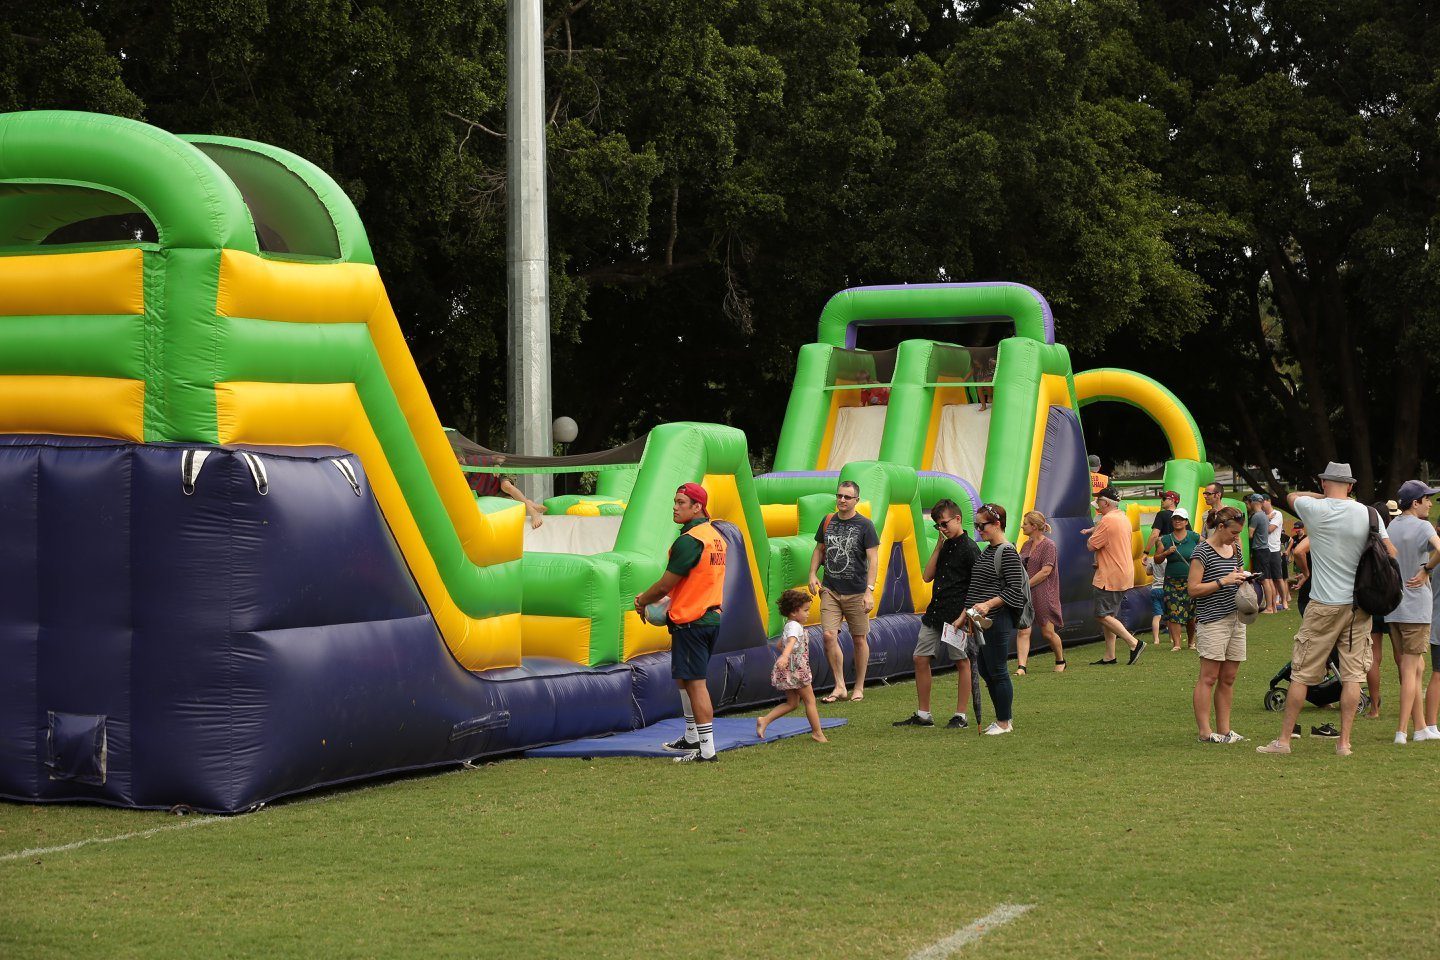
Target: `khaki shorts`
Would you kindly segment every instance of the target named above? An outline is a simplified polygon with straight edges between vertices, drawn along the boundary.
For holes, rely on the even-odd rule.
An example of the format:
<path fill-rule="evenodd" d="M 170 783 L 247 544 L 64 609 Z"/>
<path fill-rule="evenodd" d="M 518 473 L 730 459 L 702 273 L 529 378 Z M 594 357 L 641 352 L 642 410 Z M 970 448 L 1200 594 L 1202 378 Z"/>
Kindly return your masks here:
<path fill-rule="evenodd" d="M 1196 627 L 1196 644 L 1198 653 L 1201 658 L 1214 661 L 1245 661 L 1247 650 L 1247 634 L 1246 625 L 1241 622 L 1238 613 L 1233 612 L 1220 620 L 1209 623 L 1198 623 Z"/>
<path fill-rule="evenodd" d="M 864 638 L 868 632 L 868 613 L 864 607 L 864 594 L 839 595 L 826 588 L 822 588 L 820 595 L 821 605 L 821 625 L 824 632 L 838 635 L 842 622 L 848 624 L 852 638 Z"/>
<path fill-rule="evenodd" d="M 1393 642 L 1401 654 L 1408 655 L 1425 656 L 1429 644 L 1430 624 L 1395 623 L 1387 621 Z"/>
<path fill-rule="evenodd" d="M 1323 680 L 1327 672 L 1327 659 L 1331 650 L 1338 650 L 1340 680 L 1349 683 L 1364 682 L 1372 661 L 1372 646 L 1369 638 L 1371 615 L 1348 605 L 1338 606 L 1310 600 L 1292 649 L 1292 679 L 1311 687 Z"/>
<path fill-rule="evenodd" d="M 936 657 L 940 654 L 942 645 L 952 661 L 958 661 L 968 659 L 968 654 L 948 644 L 943 644 L 941 640 L 943 627 L 931 627 L 922 622 L 919 628 L 914 655 L 918 657 Z"/>

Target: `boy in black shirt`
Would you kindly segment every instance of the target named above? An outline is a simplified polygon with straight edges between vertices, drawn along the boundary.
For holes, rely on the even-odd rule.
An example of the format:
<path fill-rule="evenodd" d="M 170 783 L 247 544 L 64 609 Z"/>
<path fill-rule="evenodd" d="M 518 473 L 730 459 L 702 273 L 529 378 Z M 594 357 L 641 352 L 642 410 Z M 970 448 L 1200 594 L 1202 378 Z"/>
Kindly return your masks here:
<path fill-rule="evenodd" d="M 946 625 L 957 623 L 963 614 L 973 566 L 980 554 L 976 542 L 968 535 L 958 504 L 944 498 L 931 510 L 931 517 L 940 535 L 922 573 L 922 579 L 933 584 L 932 600 L 922 618 L 914 656 L 918 710 L 905 720 L 894 722 L 894 726 L 934 726 L 934 721 L 929 708 L 932 685 L 932 659 L 939 653 L 942 631 Z M 971 665 L 965 652 L 951 647 L 951 653 L 956 659 L 958 690 L 956 711 L 946 726 L 953 729 L 968 727 L 966 712 L 971 692 Z"/>

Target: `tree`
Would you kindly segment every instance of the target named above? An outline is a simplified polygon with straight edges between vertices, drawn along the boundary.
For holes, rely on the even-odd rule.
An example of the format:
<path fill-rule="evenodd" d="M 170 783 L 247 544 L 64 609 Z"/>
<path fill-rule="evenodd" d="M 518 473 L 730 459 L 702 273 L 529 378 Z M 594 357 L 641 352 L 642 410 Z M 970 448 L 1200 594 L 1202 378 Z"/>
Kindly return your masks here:
<path fill-rule="evenodd" d="M 1420 457 L 1436 455 L 1436 431 L 1423 432 L 1419 417 L 1440 330 L 1435 308 L 1435 254 L 1428 246 L 1440 191 L 1434 49 L 1438 24 L 1426 3 L 1273 0 L 1264 4 L 1153 4 L 1145 31 L 1150 53 L 1186 83 L 1167 103 L 1175 144 L 1165 166 L 1166 182 L 1196 210 L 1189 250 L 1192 266 L 1209 284 L 1218 327 L 1189 345 L 1212 358 L 1185 385 L 1206 409 L 1224 410 L 1214 440 L 1237 463 L 1257 464 L 1251 483 L 1277 490 L 1272 468 L 1287 482 L 1308 484 L 1329 459 L 1350 459 L 1363 497 L 1377 496 L 1417 473 Z M 1232 364 L 1239 368 L 1236 379 L 1219 375 Z"/>

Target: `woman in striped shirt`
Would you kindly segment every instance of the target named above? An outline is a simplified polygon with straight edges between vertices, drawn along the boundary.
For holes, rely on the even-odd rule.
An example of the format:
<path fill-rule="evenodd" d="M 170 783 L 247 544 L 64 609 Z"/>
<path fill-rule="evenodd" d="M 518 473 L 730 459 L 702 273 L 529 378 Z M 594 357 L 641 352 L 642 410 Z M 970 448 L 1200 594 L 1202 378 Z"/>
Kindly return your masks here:
<path fill-rule="evenodd" d="M 1028 577 L 1019 554 L 1005 536 L 1006 512 L 999 504 L 984 504 L 975 514 L 976 537 L 990 545 L 974 564 L 966 599 L 967 609 L 962 617 L 961 628 L 971 630 L 981 626 L 985 642 L 979 651 L 980 670 L 996 712 L 996 719 L 984 732 L 987 736 L 1012 733 L 1013 686 L 1008 671 L 1008 654 L 1016 632 L 1016 620 L 1025 605 L 1025 587 Z M 999 573 L 997 577 L 996 551 L 999 551 Z"/>
<path fill-rule="evenodd" d="M 1189 595 L 1195 599 L 1200 675 L 1193 692 L 1193 708 L 1201 743 L 1235 743 L 1245 739 L 1230 727 L 1230 718 L 1234 684 L 1239 666 L 1246 656 L 1246 627 L 1236 609 L 1237 588 L 1250 576 L 1242 570 L 1242 559 L 1238 539 L 1247 526 L 1240 512 L 1231 506 L 1215 511 L 1215 525 L 1208 538 L 1196 548 L 1191 559 L 1187 587 Z M 1215 723 L 1213 730 L 1209 719 L 1213 702 Z"/>

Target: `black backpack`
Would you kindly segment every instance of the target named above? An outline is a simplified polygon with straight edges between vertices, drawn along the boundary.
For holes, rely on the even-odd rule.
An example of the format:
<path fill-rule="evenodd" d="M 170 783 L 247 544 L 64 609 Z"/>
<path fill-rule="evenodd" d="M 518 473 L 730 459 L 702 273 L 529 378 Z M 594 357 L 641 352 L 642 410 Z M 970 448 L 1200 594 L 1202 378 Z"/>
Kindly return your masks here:
<path fill-rule="evenodd" d="M 1399 565 L 1396 559 L 1391 557 L 1379 533 L 1379 516 L 1373 508 L 1367 508 L 1370 516 L 1370 531 L 1356 570 L 1354 589 L 1354 606 L 1374 616 L 1384 616 L 1393 611 L 1401 602 L 1403 585 Z"/>

